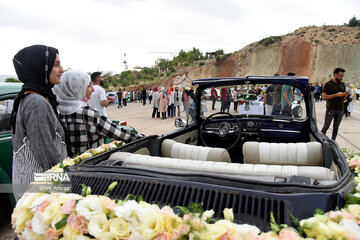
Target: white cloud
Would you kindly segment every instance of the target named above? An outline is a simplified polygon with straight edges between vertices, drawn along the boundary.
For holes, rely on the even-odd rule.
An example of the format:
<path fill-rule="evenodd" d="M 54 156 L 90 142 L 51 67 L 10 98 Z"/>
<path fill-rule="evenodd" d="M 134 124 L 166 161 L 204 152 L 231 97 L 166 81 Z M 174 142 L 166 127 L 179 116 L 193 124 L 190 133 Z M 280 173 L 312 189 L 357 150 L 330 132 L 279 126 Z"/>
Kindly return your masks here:
<path fill-rule="evenodd" d="M 12 64 L 12 58 L 20 48 L 34 44 L 46 44 L 58 48 L 63 67 L 83 70 L 89 72 L 100 70 L 106 71 L 111 70 L 119 72 L 123 70 L 123 53 L 127 52 L 127 59 L 130 69 L 136 65 L 145 66 L 151 66 L 158 57 L 170 57 L 170 54 L 150 54 L 149 52 L 177 52 L 181 49 L 188 50 L 195 46 L 204 52 L 216 50 L 222 48 L 227 52 L 232 52 L 240 49 L 250 43 L 271 35 L 282 35 L 293 31 L 302 26 L 312 25 L 335 24 L 340 25 L 347 21 L 355 14 L 360 12 L 360 4 L 358 0 L 337 1 L 333 0 L 294 0 L 290 1 L 282 0 L 257 0 L 249 1 L 227 0 L 220 1 L 212 0 L 174 0 L 170 1 L 160 0 L 129 0 L 125 1 L 109 0 L 71 0 L 58 1 L 34 0 L 30 1 L 24 0 L 0 0 L 0 74 L 15 74 Z"/>

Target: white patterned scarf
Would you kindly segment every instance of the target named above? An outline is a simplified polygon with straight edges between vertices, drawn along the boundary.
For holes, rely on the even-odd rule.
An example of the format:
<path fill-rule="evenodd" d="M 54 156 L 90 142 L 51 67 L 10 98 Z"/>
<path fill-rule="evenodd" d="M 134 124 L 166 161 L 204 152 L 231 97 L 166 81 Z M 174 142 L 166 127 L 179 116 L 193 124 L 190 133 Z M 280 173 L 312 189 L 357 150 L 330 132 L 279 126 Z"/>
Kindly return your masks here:
<path fill-rule="evenodd" d="M 72 114 L 82 107 L 88 105 L 84 100 L 86 93 L 86 89 L 90 82 L 90 76 L 86 73 L 81 71 L 73 70 L 69 70 L 62 75 L 60 84 L 57 84 L 53 89 L 54 94 L 57 96 L 57 101 L 59 102 L 58 111 L 63 115 L 68 115 Z"/>

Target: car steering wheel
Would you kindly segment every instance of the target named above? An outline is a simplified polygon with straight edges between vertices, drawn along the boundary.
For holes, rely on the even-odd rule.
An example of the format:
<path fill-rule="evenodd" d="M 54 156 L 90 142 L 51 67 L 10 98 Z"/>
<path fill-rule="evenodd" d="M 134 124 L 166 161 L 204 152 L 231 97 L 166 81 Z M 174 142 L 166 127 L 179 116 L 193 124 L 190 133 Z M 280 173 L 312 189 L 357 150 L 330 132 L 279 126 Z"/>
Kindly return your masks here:
<path fill-rule="evenodd" d="M 222 138 L 228 135 L 237 135 L 237 137 L 235 141 L 230 147 L 226 148 L 228 150 L 232 148 L 237 144 L 240 139 L 241 133 L 241 125 L 237 118 L 233 115 L 229 113 L 221 112 L 217 112 L 207 117 L 202 124 L 200 128 L 200 138 L 206 147 L 208 145 L 204 138 L 204 134 L 213 134 L 217 135 L 221 138 Z M 207 123 L 215 117 L 213 116 L 221 115 L 223 114 L 228 115 L 234 119 L 235 119 L 236 125 L 237 123 L 237 129 L 235 129 L 236 126 L 231 126 L 231 124 L 225 121 L 220 123 L 218 128 L 206 128 Z"/>

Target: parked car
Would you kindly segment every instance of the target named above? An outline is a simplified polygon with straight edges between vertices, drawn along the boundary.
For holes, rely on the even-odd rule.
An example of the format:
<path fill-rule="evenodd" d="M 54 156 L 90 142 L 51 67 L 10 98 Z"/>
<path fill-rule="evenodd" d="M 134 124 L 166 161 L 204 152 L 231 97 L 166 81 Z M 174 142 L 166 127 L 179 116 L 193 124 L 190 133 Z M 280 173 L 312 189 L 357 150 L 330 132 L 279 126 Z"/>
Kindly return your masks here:
<path fill-rule="evenodd" d="M 343 193 L 354 188 L 354 180 L 346 162 L 346 158 L 337 144 L 317 129 L 315 112 L 307 77 L 265 76 L 249 76 L 240 78 L 202 79 L 193 81 L 192 85 L 197 85 L 195 104 L 195 116 L 187 119 L 176 119 L 175 123 L 180 129 L 158 136 L 150 136 L 122 146 L 88 159 L 76 166 L 66 169 L 71 178 L 72 192 L 81 194 L 81 184 L 85 183 L 93 189 L 93 194 L 103 194 L 111 182 L 118 181 L 118 185 L 110 194 L 111 198 L 124 199 L 128 194 L 141 195 L 145 201 L 163 206 L 186 206 L 193 202 L 201 203 L 204 209 L 214 209 L 217 218 L 223 218 L 223 208 L 232 208 L 234 212 L 234 222 L 258 225 L 263 230 L 269 230 L 270 214 L 272 212 L 277 223 L 291 224 L 291 216 L 302 219 L 312 216 L 315 209 L 332 210 L 343 205 Z M 245 85 L 248 87 L 252 84 L 276 84 L 273 100 L 273 109 L 281 109 L 281 89 L 284 85 L 299 89 L 304 96 L 300 104 L 303 110 L 301 116 L 292 116 L 291 111 L 287 116 L 279 110 L 272 115 L 265 115 L 263 105 L 255 98 L 245 96 L 236 113 L 231 107 L 229 112 L 219 112 L 210 108 L 212 101 L 202 98 L 203 94 L 213 87 L 225 87 Z M 276 96 L 277 87 L 280 91 Z"/>
<path fill-rule="evenodd" d="M 107 92 L 107 95 L 109 103 L 115 103 L 117 98 L 117 93 L 115 92 Z"/>
<path fill-rule="evenodd" d="M 14 100 L 21 89 L 23 83 L 0 83 L 0 184 L 11 184 L 12 174 L 12 158 L 13 150 L 12 145 L 11 124 L 10 119 Z M 14 196 L 10 193 L 6 194 L 1 192 L 0 197 L 1 206 L 0 211 L 0 219 L 4 219 L 2 217 L 7 208 L 10 208 L 10 210 L 14 207 L 16 202 Z"/>

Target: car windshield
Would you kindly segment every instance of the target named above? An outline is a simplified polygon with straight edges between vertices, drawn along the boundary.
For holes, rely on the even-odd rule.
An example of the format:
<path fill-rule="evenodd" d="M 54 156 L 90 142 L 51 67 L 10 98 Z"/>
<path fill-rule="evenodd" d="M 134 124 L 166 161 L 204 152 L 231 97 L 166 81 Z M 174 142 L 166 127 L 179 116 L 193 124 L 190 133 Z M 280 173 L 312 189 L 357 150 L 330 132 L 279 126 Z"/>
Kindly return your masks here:
<path fill-rule="evenodd" d="M 208 88 L 203 91 L 201 98 L 201 113 L 205 118 L 216 112 L 225 112 L 237 115 L 260 115 L 290 117 L 290 118 L 305 119 L 307 115 L 302 92 L 298 89 L 292 86 L 284 84 L 257 85 L 243 84 L 245 85 L 229 86 L 224 86 Z"/>

